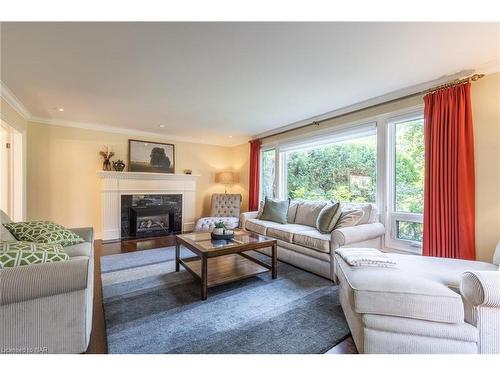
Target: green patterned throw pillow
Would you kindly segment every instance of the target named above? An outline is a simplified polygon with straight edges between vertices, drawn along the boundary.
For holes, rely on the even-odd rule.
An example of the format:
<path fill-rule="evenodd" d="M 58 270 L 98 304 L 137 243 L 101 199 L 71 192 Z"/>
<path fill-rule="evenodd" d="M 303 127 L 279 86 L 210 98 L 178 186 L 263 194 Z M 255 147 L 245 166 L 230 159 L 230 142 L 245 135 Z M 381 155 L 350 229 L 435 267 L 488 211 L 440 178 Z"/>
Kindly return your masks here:
<path fill-rule="evenodd" d="M 0 268 L 14 267 L 19 266 L 53 262 L 69 260 L 69 255 L 64 252 L 63 247 L 59 244 L 46 244 L 18 241 L 0 241 Z"/>
<path fill-rule="evenodd" d="M 60 244 L 63 246 L 69 246 L 84 242 L 84 241 L 80 236 L 58 224 L 48 221 L 32 221 L 28 222 L 22 222 L 3 224 L 19 241 L 25 241 L 39 243 L 56 244 Z"/>

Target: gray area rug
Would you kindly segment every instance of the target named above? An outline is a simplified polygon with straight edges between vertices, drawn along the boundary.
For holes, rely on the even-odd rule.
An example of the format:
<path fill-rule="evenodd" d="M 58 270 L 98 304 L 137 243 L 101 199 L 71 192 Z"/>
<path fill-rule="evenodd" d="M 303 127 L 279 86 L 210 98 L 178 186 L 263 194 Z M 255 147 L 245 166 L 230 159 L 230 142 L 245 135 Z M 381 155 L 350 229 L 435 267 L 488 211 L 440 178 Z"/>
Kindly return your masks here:
<path fill-rule="evenodd" d="M 241 281 L 209 289 L 207 301 L 200 301 L 200 286 L 185 269 L 175 274 L 174 247 L 101 257 L 103 300 L 107 329 L 108 351 L 114 353 L 265 353 L 313 354 L 326 352 L 349 335 L 349 330 L 339 303 L 337 286 L 328 280 L 283 263 L 279 262 L 277 279 L 272 280 L 269 272 Z M 182 249 L 184 256 L 192 255 L 187 249 Z M 268 260 L 264 255 L 255 253 L 253 255 Z"/>

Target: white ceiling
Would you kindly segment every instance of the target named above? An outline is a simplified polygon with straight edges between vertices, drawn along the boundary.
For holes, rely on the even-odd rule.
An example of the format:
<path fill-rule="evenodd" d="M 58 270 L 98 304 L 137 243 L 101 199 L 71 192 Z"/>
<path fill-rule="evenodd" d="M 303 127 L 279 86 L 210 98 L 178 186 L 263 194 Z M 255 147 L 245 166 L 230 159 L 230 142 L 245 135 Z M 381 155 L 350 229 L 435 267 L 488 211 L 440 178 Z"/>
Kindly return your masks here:
<path fill-rule="evenodd" d="M 101 125 L 136 131 L 159 133 L 174 139 L 187 139 L 207 143 L 230 145 L 239 144 L 257 134 L 368 99 L 467 69 L 500 70 L 500 23 L 1 23 L 1 79 L 34 116 L 61 122 L 87 123 L 89 127 Z M 57 107 L 63 107 L 65 112 L 57 112 Z"/>

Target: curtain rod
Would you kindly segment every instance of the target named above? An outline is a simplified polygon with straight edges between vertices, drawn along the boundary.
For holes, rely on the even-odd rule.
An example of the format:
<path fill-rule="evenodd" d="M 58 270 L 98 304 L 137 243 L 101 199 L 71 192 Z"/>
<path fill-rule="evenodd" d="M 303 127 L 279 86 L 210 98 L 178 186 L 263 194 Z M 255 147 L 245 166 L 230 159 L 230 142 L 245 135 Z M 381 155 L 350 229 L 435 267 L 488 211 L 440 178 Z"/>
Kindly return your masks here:
<path fill-rule="evenodd" d="M 308 127 L 312 125 L 316 125 L 317 126 L 324 122 L 363 111 L 369 109 L 373 108 L 390 103 L 417 96 L 435 92 L 442 89 L 458 85 L 469 82 L 473 82 L 477 81 L 485 76 L 484 74 L 474 74 L 462 79 L 456 79 L 434 87 L 421 91 L 403 96 L 383 102 L 358 109 L 345 113 L 333 116 L 319 120 L 303 125 L 290 129 L 285 130 L 266 136 L 259 138 L 260 140 L 291 132 Z"/>

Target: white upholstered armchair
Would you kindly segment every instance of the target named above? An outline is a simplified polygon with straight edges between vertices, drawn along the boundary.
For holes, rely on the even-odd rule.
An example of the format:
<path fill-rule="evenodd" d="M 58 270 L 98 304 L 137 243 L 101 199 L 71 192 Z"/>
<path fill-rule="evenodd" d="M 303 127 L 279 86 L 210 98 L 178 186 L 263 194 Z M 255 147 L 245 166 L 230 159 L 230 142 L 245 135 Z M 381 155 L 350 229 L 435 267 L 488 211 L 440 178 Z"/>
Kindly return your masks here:
<path fill-rule="evenodd" d="M 197 222 L 194 231 L 197 232 L 206 232 L 211 231 L 214 227 L 216 222 L 222 221 L 226 226 L 228 228 L 237 228 L 239 225 L 239 219 L 241 202 L 242 198 L 240 194 L 213 194 L 211 201 L 211 209 L 210 216 L 201 218 Z"/>

